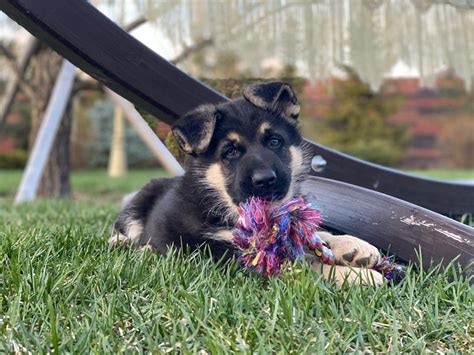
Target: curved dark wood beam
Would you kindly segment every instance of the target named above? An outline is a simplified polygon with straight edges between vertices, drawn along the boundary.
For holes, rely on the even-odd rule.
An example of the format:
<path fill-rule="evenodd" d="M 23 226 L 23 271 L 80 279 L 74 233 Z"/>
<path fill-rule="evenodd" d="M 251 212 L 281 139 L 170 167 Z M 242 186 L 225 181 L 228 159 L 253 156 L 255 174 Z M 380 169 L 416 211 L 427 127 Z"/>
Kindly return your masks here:
<path fill-rule="evenodd" d="M 474 229 L 451 219 L 428 210 L 393 197 L 346 183 L 318 177 L 308 177 L 303 186 L 303 191 L 313 205 L 322 211 L 324 226 L 357 236 L 380 248 L 387 250 L 405 260 L 417 261 L 416 252 L 421 249 L 423 257 L 423 267 L 429 267 L 431 261 L 437 263 L 442 261 L 445 265 L 458 256 L 459 263 L 465 267 L 472 265 L 467 271 L 467 275 L 473 275 L 474 261 Z"/>
<path fill-rule="evenodd" d="M 368 162 L 336 151 L 314 142 L 308 141 L 307 150 L 314 156 L 321 156 L 326 162 L 326 166 L 321 168 L 320 172 L 311 170 L 310 174 L 314 176 L 323 177 L 345 182 L 390 195 L 445 215 L 461 215 L 465 213 L 474 213 L 474 184 L 470 185 L 461 183 L 443 181 L 416 176 Z"/>
<path fill-rule="evenodd" d="M 226 101 L 225 97 L 192 78 L 158 55 L 128 34 L 84 0 L 0 0 L 0 7 L 5 13 L 77 66 L 141 108 L 153 114 L 168 123 L 173 123 L 177 117 L 203 103 L 216 103 Z M 343 181 L 395 196 L 443 214 L 474 213 L 474 186 L 462 184 L 449 183 L 411 176 L 406 174 L 362 161 L 334 151 L 316 143 L 308 142 L 312 155 L 321 155 L 327 162 L 325 169 L 319 173 L 312 171 L 312 175 Z"/>

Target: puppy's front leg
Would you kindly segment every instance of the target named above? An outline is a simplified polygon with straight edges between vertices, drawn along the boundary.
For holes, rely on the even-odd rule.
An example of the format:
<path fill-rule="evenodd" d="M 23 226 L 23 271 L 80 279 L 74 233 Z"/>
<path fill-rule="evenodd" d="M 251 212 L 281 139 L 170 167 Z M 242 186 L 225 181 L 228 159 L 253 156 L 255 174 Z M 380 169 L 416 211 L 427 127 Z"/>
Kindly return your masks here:
<path fill-rule="evenodd" d="M 327 232 L 318 232 L 318 234 L 330 247 L 332 249 L 336 265 L 344 265 L 358 267 L 366 267 L 370 268 L 379 263 L 381 257 L 378 249 L 365 241 L 349 235 L 343 235 L 335 236 Z"/>

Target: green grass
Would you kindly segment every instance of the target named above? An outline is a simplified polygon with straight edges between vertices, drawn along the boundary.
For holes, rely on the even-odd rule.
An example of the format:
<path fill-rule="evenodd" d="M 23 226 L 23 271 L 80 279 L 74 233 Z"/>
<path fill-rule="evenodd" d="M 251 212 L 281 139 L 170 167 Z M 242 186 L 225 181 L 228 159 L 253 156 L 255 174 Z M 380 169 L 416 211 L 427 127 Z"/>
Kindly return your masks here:
<path fill-rule="evenodd" d="M 81 201 L 108 202 L 118 202 L 122 198 L 124 194 L 137 190 L 152 178 L 162 177 L 168 175 L 163 169 L 145 169 L 143 170 L 132 170 L 126 176 L 118 178 L 111 178 L 107 176 L 106 170 L 80 170 L 71 172 L 71 185 L 74 199 Z M 20 182 L 22 172 L 18 170 L 0 170 L 0 199 L 3 197 L 11 200 Z"/>
<path fill-rule="evenodd" d="M 34 353 L 59 352 L 88 353 L 133 352 L 173 352 L 196 353 L 201 350 L 209 352 L 304 353 L 371 351 L 376 352 L 421 352 L 432 351 L 473 353 L 474 291 L 454 265 L 441 272 L 410 270 L 404 283 L 398 287 L 371 288 L 358 285 L 337 290 L 333 284 L 325 282 L 308 268 L 296 269 L 283 277 L 267 279 L 244 273 L 236 263 L 225 266 L 214 262 L 201 253 L 185 256 L 174 253 L 165 258 L 152 253 L 129 250 L 109 250 L 106 242 L 117 208 L 110 204 L 43 201 L 14 207 L 4 202 L 0 206 L 0 353 L 8 353 L 30 351 Z"/>
<path fill-rule="evenodd" d="M 3 196 L 10 196 L 14 194 L 20 182 L 22 175 L 22 170 L 0 170 L 0 198 Z"/>
<path fill-rule="evenodd" d="M 118 201 L 122 198 L 124 194 L 134 191 L 140 188 L 153 178 L 163 177 L 168 175 L 164 170 L 160 169 L 149 170 L 131 170 L 126 176 L 117 178 L 109 178 L 105 170 L 88 170 L 76 171 L 71 174 L 71 186 L 74 192 L 74 197 L 80 200 L 84 199 L 86 200 L 98 198 L 103 201 Z"/>
<path fill-rule="evenodd" d="M 431 178 L 443 180 L 474 180 L 474 170 L 464 169 L 441 169 L 439 170 L 418 170 L 410 171 L 410 173 Z"/>

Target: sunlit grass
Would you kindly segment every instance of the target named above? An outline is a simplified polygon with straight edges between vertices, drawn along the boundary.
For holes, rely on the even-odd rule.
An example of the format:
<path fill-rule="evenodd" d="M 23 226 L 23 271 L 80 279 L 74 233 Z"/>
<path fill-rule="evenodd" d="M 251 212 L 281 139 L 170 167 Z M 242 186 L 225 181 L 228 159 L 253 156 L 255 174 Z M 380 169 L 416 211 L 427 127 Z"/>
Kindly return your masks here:
<path fill-rule="evenodd" d="M 236 263 L 221 265 L 208 258 L 204 253 L 185 256 L 174 252 L 165 258 L 149 252 L 139 252 L 132 250 L 109 250 L 106 242 L 117 208 L 110 204 L 44 201 L 30 205 L 10 206 L 4 203 L 0 207 L 0 353 L 24 352 L 45 353 L 49 351 L 80 353 L 106 353 L 122 351 L 153 352 L 244 352 L 269 353 L 273 352 L 320 353 L 367 351 L 383 353 L 436 351 L 470 353 L 474 352 L 473 339 L 474 310 L 472 304 L 474 292 L 457 267 L 452 266 L 442 271 L 422 271 L 411 269 L 404 283 L 396 288 L 383 287 L 376 289 L 359 285 L 339 290 L 308 268 L 297 270 L 283 277 L 267 279 L 244 273 Z"/>
<path fill-rule="evenodd" d="M 132 170 L 122 177 L 114 178 L 108 177 L 106 169 L 98 169 L 96 170 L 80 170 L 71 172 L 71 186 L 74 198 L 81 201 L 114 202 L 120 201 L 124 194 L 137 190 L 147 182 L 153 178 L 158 178 L 168 175 L 163 169 L 154 169 Z M 21 171 L 17 170 L 0 170 L 0 198 L 12 199 L 17 188 L 21 180 Z"/>
<path fill-rule="evenodd" d="M 411 173 L 422 176 L 443 180 L 470 180 L 474 181 L 474 169 L 440 169 L 438 170 L 418 170 L 410 171 Z"/>

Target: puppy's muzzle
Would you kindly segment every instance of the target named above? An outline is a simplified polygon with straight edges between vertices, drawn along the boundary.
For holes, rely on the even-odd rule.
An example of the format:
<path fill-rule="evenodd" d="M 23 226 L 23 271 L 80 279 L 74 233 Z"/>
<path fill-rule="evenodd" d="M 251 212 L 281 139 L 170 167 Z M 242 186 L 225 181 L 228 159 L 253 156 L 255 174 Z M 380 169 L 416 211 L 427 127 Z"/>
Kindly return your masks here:
<path fill-rule="evenodd" d="M 266 189 L 270 188 L 275 184 L 276 180 L 276 174 L 274 170 L 270 169 L 261 169 L 254 171 L 251 177 L 252 184 L 255 189 Z"/>

